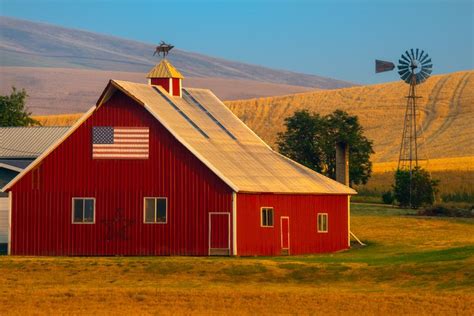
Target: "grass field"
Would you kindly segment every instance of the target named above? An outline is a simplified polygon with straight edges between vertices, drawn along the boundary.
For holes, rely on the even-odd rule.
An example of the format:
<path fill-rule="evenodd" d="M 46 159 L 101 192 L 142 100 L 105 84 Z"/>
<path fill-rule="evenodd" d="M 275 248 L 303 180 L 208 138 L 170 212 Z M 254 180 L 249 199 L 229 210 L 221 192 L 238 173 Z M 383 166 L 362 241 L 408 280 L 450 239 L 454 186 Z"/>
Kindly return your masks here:
<path fill-rule="evenodd" d="M 352 204 L 352 231 L 369 246 L 333 254 L 290 257 L 218 258 L 174 257 L 39 258 L 23 257 L 0 257 L 0 314 L 86 314 L 118 313 L 149 314 L 203 314 L 216 313 L 239 314 L 270 314 L 277 313 L 381 315 L 401 314 L 420 315 L 474 315 L 474 220 L 421 218 L 406 214 L 408 210 Z"/>

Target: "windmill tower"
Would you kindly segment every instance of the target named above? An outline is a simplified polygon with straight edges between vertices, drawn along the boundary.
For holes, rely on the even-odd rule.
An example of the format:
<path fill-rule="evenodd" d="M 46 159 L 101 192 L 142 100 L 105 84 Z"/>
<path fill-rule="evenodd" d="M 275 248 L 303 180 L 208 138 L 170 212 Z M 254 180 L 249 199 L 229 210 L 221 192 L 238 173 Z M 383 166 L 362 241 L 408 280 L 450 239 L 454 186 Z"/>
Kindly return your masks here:
<path fill-rule="evenodd" d="M 398 161 L 398 170 L 408 170 L 410 173 L 410 189 L 411 187 L 411 177 L 413 169 L 418 167 L 419 157 L 418 149 L 420 134 L 417 128 L 417 99 L 422 97 L 416 96 L 416 86 L 427 80 L 432 72 L 433 64 L 427 53 L 417 48 L 416 50 L 412 49 L 406 51 L 402 54 L 397 67 L 401 79 L 409 85 L 409 88 L 404 118 L 404 123 Z M 396 67 L 392 62 L 377 60 L 375 62 L 375 71 L 378 73 L 392 70 Z M 411 200 L 411 190 L 410 192 L 410 202 Z"/>

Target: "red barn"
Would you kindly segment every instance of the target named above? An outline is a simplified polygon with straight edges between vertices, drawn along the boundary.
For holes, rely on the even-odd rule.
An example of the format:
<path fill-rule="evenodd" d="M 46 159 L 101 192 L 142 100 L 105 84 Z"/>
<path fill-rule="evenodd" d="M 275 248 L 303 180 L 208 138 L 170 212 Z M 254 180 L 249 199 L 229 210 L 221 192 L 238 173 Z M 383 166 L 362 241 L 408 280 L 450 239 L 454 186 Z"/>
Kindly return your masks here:
<path fill-rule="evenodd" d="M 254 255 L 304 254 L 336 251 L 349 248 L 349 196 L 355 193 L 351 188 L 323 176 L 275 152 L 242 122 L 210 90 L 182 88 L 182 75 L 168 62 L 164 60 L 148 74 L 148 84 L 111 80 L 94 106 L 63 136 L 7 185 L 2 190 L 10 193 L 10 220 L 9 253 L 15 255 Z"/>

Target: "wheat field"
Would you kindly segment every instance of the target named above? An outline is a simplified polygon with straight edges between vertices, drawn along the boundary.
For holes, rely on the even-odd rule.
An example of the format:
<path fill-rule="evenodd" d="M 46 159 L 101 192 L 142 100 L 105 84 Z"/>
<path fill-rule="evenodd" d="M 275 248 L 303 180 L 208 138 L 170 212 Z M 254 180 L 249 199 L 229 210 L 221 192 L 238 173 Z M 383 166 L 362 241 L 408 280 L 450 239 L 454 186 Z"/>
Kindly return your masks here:
<path fill-rule="evenodd" d="M 269 144 L 274 145 L 278 133 L 284 130 L 284 119 L 290 116 L 297 110 L 307 109 L 322 114 L 327 114 L 338 108 L 358 116 L 368 138 L 374 141 L 374 153 L 372 160 L 376 162 L 397 161 L 402 130 L 406 98 L 408 87 L 403 81 L 333 90 L 325 90 L 284 96 L 225 102 L 227 106 Z M 422 131 L 420 154 L 421 158 L 438 158 L 474 156 L 474 125 L 472 121 L 474 114 L 474 71 L 465 71 L 450 74 L 433 76 L 417 88 L 417 94 L 422 97 L 418 102 L 419 108 L 418 130 Z"/>

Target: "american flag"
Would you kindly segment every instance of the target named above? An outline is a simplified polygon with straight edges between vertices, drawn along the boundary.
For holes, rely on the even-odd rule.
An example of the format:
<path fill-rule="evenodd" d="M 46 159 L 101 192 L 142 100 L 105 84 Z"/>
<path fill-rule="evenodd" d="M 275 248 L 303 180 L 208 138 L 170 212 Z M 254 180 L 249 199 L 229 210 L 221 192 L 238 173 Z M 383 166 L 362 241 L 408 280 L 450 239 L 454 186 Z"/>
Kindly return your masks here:
<path fill-rule="evenodd" d="M 93 127 L 92 134 L 92 153 L 93 159 L 147 159 L 149 154 L 149 127 L 116 127 L 102 126 L 100 127 Z"/>

